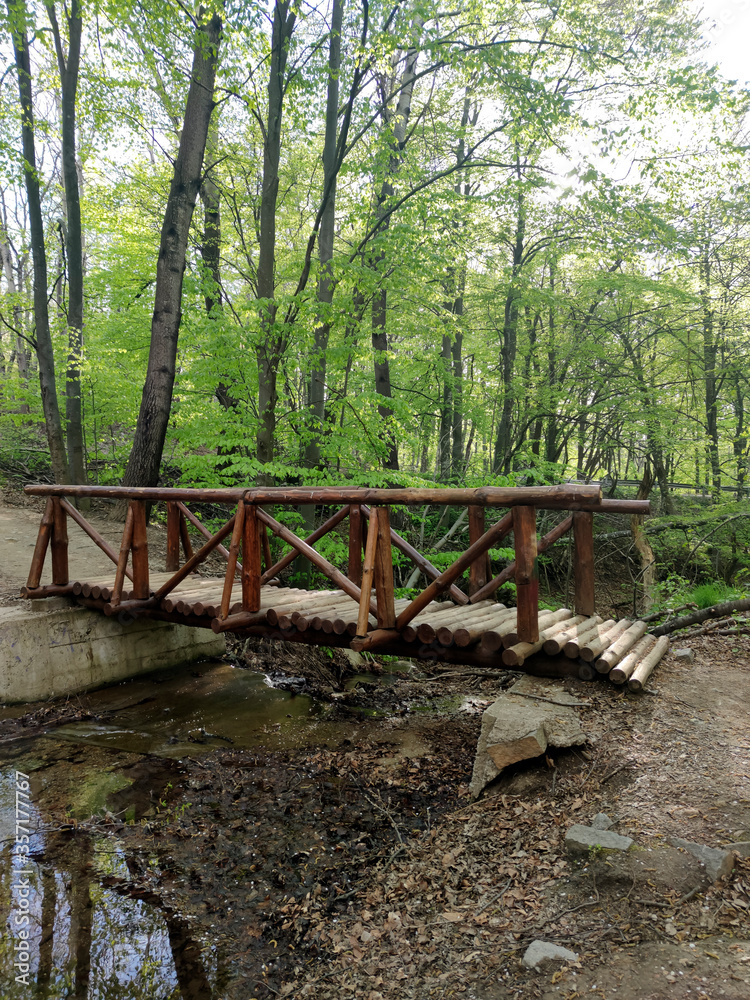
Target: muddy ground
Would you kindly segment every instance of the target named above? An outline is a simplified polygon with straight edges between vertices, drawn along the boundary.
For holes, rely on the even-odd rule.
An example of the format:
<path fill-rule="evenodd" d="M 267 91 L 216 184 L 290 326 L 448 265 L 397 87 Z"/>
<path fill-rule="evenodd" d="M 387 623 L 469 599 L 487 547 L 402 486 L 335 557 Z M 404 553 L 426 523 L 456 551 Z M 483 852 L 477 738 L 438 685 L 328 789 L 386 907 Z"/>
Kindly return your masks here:
<path fill-rule="evenodd" d="M 0 762 L 9 775 L 16 768 L 29 770 L 38 827 L 31 849 L 38 895 L 36 993 L 7 981 L 3 996 L 181 997 L 187 1000 L 264 1000 L 273 996 L 382 999 L 466 996 L 476 999 L 601 997 L 605 1000 L 746 1000 L 750 995 L 750 862 L 738 856 L 732 874 L 711 886 L 685 853 L 666 844 L 674 834 L 712 847 L 750 839 L 750 742 L 746 724 L 750 693 L 750 649 L 745 639 L 695 638 L 693 664 L 665 657 L 644 695 L 632 695 L 602 682 L 558 681 L 578 699 L 587 745 L 513 766 L 474 804 L 467 795 L 482 710 L 516 675 L 485 678 L 458 669 L 372 661 L 354 672 L 341 657 L 253 641 L 233 645 L 234 670 L 270 676 L 287 689 L 268 721 L 243 735 L 240 708 L 229 737 L 217 725 L 188 722 L 145 753 L 118 735 L 147 733 L 143 712 L 169 711 L 173 680 L 158 675 L 106 693 L 0 712 Z M 596 855 L 574 863 L 566 855 L 563 836 L 572 822 L 587 823 L 600 810 L 617 819 L 617 831 L 635 838 L 636 849 L 622 865 Z M 577 963 L 541 974 L 524 969 L 519 959 L 536 937 L 575 950 Z M 189 678 L 198 705 L 212 697 L 210 664 Z M 8 919 L 8 841 L 3 848 L 2 919 Z M 309 730 L 298 720 L 308 711 L 317 721 Z M 8 981 L 7 951 L 1 968 Z"/>

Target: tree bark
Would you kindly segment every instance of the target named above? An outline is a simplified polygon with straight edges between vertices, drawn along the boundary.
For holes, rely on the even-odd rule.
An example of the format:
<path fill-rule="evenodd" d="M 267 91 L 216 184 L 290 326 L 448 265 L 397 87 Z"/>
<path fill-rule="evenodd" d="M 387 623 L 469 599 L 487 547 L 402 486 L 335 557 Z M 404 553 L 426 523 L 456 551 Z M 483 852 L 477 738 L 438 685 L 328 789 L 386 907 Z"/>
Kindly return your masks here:
<path fill-rule="evenodd" d="M 260 421 L 256 439 L 256 453 L 258 461 L 265 466 L 272 461 L 274 452 L 277 397 L 277 373 L 283 346 L 283 336 L 276 326 L 277 305 L 275 297 L 276 210 L 278 197 L 281 142 L 281 129 L 288 47 L 297 19 L 290 0 L 277 0 L 274 6 L 269 80 L 267 89 L 268 107 L 265 128 L 263 174 L 260 213 L 260 232 L 257 277 L 257 290 L 260 312 L 261 336 L 256 351 L 258 370 L 258 409 Z M 262 475 L 260 485 L 270 485 L 272 476 Z"/>
<path fill-rule="evenodd" d="M 157 269 L 155 301 L 147 372 L 133 445 L 123 479 L 124 486 L 154 486 L 158 483 L 160 465 L 169 420 L 175 376 L 178 339 L 181 319 L 181 301 L 188 235 L 198 193 L 210 119 L 214 105 L 213 99 L 215 75 L 222 23 L 217 14 L 197 29 L 190 84 L 180 142 L 162 228 Z"/>
<path fill-rule="evenodd" d="M 82 24 L 79 0 L 71 0 L 70 11 L 66 16 L 68 24 L 68 50 L 66 58 L 53 0 L 46 0 L 46 8 L 52 29 L 61 87 L 62 157 L 62 172 L 64 185 L 66 222 L 65 239 L 68 286 L 67 314 L 68 346 L 66 381 L 66 434 L 70 481 L 75 484 L 86 484 L 87 476 L 83 432 L 81 385 L 81 368 L 83 349 L 83 314 L 84 310 L 83 265 L 83 240 L 76 144 L 76 99 L 79 74 Z"/>
<path fill-rule="evenodd" d="M 517 197 L 517 209 L 510 282 L 506 296 L 500 358 L 503 400 L 496 439 L 494 471 L 507 473 L 510 469 L 514 397 L 513 378 L 517 346 L 518 319 L 521 294 L 518 281 L 523 262 L 526 221 L 526 205 L 524 192 L 519 190 Z M 522 182 L 520 160 L 517 160 L 517 181 Z"/>
<path fill-rule="evenodd" d="M 34 339 L 39 368 L 40 390 L 53 475 L 58 483 L 69 483 L 68 463 L 56 390 L 54 355 L 49 323 L 47 279 L 47 263 L 40 195 L 40 186 L 36 163 L 34 115 L 29 45 L 26 27 L 27 14 L 23 0 L 7 0 L 13 43 L 22 116 L 22 142 L 24 162 L 23 167 L 28 206 L 31 249 L 33 265 Z"/>

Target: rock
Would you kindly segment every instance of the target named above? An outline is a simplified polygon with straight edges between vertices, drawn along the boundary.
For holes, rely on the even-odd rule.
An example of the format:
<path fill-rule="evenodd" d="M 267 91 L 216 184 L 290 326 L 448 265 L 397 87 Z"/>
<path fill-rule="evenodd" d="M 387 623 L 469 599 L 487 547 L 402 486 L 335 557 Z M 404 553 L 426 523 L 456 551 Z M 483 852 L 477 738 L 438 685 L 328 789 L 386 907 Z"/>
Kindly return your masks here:
<path fill-rule="evenodd" d="M 541 698 L 550 698 L 556 701 L 574 699 L 561 690 L 558 684 L 525 676 L 483 712 L 470 792 L 474 798 L 508 766 L 519 761 L 536 757 L 545 752 L 548 746 L 564 747 L 583 744 L 586 740 L 577 715 L 572 708 L 521 697 L 522 693 L 534 694 Z"/>
<path fill-rule="evenodd" d="M 740 841 L 726 845 L 725 850 L 738 854 L 742 857 L 750 857 L 750 841 Z"/>
<path fill-rule="evenodd" d="M 359 652 L 347 648 L 343 648 L 342 651 L 348 660 L 351 666 L 354 667 L 362 666 L 365 661 L 363 656 Z"/>
<path fill-rule="evenodd" d="M 535 940 L 528 947 L 522 958 L 523 964 L 528 968 L 535 970 L 550 964 L 559 964 L 578 961 L 578 955 L 569 949 L 545 941 Z"/>
<path fill-rule="evenodd" d="M 633 840 L 608 830 L 597 829 L 579 824 L 574 824 L 567 832 L 565 840 L 566 850 L 571 857 L 587 857 L 593 849 L 597 851 L 628 851 L 633 844 Z"/>
<path fill-rule="evenodd" d="M 654 894 L 661 898 L 674 892 L 681 896 L 697 888 L 703 890 L 711 884 L 705 869 L 695 857 L 673 847 L 662 845 L 653 848 L 636 849 L 625 852 L 608 852 L 589 860 L 580 876 L 587 880 L 581 891 L 589 891 L 589 880 L 593 880 L 598 891 L 618 897 L 628 893 L 632 896 L 650 897 Z"/>
<path fill-rule="evenodd" d="M 590 824 L 590 827 L 596 830 L 608 830 L 615 824 L 606 813 L 600 812 L 594 816 Z"/>
<path fill-rule="evenodd" d="M 676 837 L 672 837 L 668 839 L 672 846 L 683 849 L 699 860 L 705 867 L 707 875 L 713 882 L 731 873 L 734 865 L 732 850 L 728 848 L 718 849 L 698 844 Z"/>
<path fill-rule="evenodd" d="M 676 649 L 673 652 L 675 659 L 685 662 L 690 663 L 694 662 L 694 653 L 692 649 L 693 648 L 686 647 L 682 648 Z"/>

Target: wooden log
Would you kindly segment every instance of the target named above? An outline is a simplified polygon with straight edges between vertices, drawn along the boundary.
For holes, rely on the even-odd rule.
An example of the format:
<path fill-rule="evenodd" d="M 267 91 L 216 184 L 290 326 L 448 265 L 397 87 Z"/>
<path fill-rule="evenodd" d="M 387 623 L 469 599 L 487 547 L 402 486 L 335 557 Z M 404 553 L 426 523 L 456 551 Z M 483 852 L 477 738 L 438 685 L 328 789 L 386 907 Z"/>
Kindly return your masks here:
<path fill-rule="evenodd" d="M 414 562 L 414 563 L 429 580 L 436 580 L 440 575 L 441 571 L 391 528 L 390 533 L 391 544 Z M 466 605 L 470 599 L 457 587 L 451 584 L 447 591 L 449 595 L 457 604 Z M 369 517 L 370 509 L 367 505 L 361 505 L 362 513 Z"/>
<path fill-rule="evenodd" d="M 181 511 L 175 502 L 167 502 L 167 545 L 165 567 L 167 571 L 175 572 L 179 567 L 180 561 L 180 531 Z"/>
<path fill-rule="evenodd" d="M 378 533 L 378 540 L 375 552 L 375 565 L 373 579 L 376 597 L 377 617 L 378 627 L 389 629 L 395 627 L 396 621 L 393 570 L 390 531 L 389 513 L 388 508 L 383 506 L 374 508 L 370 520 L 372 526 L 374 516 L 374 526 Z"/>
<path fill-rule="evenodd" d="M 566 484 L 554 487 L 533 487 L 462 489 L 410 489 L 322 488 L 316 489 L 279 487 L 247 491 L 243 488 L 208 489 L 194 488 L 135 488 L 100 486 L 29 485 L 23 489 L 28 495 L 98 497 L 117 499 L 142 499 L 148 502 L 165 501 L 222 503 L 234 506 L 245 494 L 252 503 L 326 504 L 337 503 L 364 503 L 369 502 L 414 505 L 457 505 L 510 506 L 527 503 L 543 509 L 590 510 L 596 512 L 650 514 L 649 501 L 602 499 L 600 487 Z"/>
<path fill-rule="evenodd" d="M 396 627 L 400 631 L 440 594 L 444 592 L 473 562 L 491 548 L 493 544 L 508 533 L 513 523 L 513 516 L 512 512 L 506 515 L 491 528 L 476 542 L 472 545 L 447 569 L 413 600 L 407 608 L 398 616 Z"/>
<path fill-rule="evenodd" d="M 243 561 L 241 575 L 243 610 L 248 613 L 257 613 L 261 606 L 262 577 L 261 564 L 261 527 L 258 517 L 257 508 L 245 504 L 245 511 L 243 535 Z"/>
<path fill-rule="evenodd" d="M 235 579 L 235 575 L 240 547 L 243 536 L 245 520 L 245 503 L 241 500 L 236 511 L 229 549 L 229 556 L 227 562 L 227 568 L 224 580 L 220 605 L 219 617 L 223 619 L 228 616 Z M 250 607 L 244 610 L 251 612 Z M 256 607 L 253 611 L 258 611 Z"/>
<path fill-rule="evenodd" d="M 602 623 L 602 619 L 598 616 L 586 616 L 576 613 L 574 621 L 569 622 L 566 628 L 557 630 L 553 636 L 546 639 L 543 645 L 544 654 L 552 656 L 562 652 L 565 644 L 574 639 L 580 633 L 587 634 Z"/>
<path fill-rule="evenodd" d="M 485 553 L 483 557 L 472 563 L 469 569 L 469 593 L 470 597 L 486 585 L 490 577 L 490 570 L 489 553 Z M 469 543 L 472 544 L 480 539 L 485 530 L 485 507 L 472 505 L 468 507 L 469 525 Z"/>
<path fill-rule="evenodd" d="M 578 511 L 573 514 L 573 527 L 575 559 L 574 563 L 575 597 L 574 607 L 578 614 L 593 615 L 595 606 L 594 579 L 593 518 L 593 514 L 589 512 Z"/>
<path fill-rule="evenodd" d="M 212 618 L 215 617 L 221 617 L 221 603 L 223 594 L 221 590 L 217 592 L 211 593 L 204 595 L 191 603 L 186 601 L 177 606 L 182 614 L 192 614 L 200 616 L 207 615 Z M 238 600 L 241 604 L 241 587 L 238 585 L 234 585 L 232 591 L 230 598 L 230 610 Z"/>
<path fill-rule="evenodd" d="M 628 681 L 628 689 L 635 692 L 641 691 L 656 665 L 659 663 L 669 648 L 669 639 L 665 636 L 658 638 L 655 646 L 637 665 Z"/>
<path fill-rule="evenodd" d="M 593 680 L 596 675 L 596 672 L 590 663 L 578 661 L 578 678 L 581 680 L 588 681 Z"/>
<path fill-rule="evenodd" d="M 113 588 L 109 603 L 114 608 L 121 603 L 123 587 L 133 534 L 133 510 L 129 503 L 125 521 Z"/>
<path fill-rule="evenodd" d="M 559 617 L 559 612 L 553 612 L 548 610 L 544 610 L 539 613 L 537 620 L 537 629 L 544 629 L 560 620 L 564 620 Z M 501 642 L 504 647 L 509 647 L 523 641 L 516 621 L 510 631 L 506 631 Z M 564 609 L 568 611 L 568 618 L 572 613 L 568 609 Z"/>
<path fill-rule="evenodd" d="M 279 614 L 287 613 L 287 610 L 291 616 L 292 611 L 300 607 L 304 607 L 309 606 L 307 597 L 303 591 L 300 596 L 291 599 L 291 597 L 273 602 L 269 607 L 268 612 L 268 620 L 270 625 L 276 626 Z M 337 593 L 341 594 L 340 590 L 339 592 L 330 592 L 333 594 Z"/>
<path fill-rule="evenodd" d="M 457 627 L 465 621 L 466 617 L 464 610 L 450 604 L 447 608 L 429 616 L 416 627 L 416 636 L 422 643 L 431 643 L 437 638 L 437 629 L 442 626 L 447 624 L 454 623 Z"/>
<path fill-rule="evenodd" d="M 157 603 L 178 586 L 188 576 L 192 573 L 194 569 L 208 557 L 226 536 L 232 532 L 234 527 L 235 515 L 227 522 L 189 559 L 183 565 L 168 581 L 160 586 L 154 596 L 154 603 Z"/>
<path fill-rule="evenodd" d="M 325 621 L 334 617 L 342 610 L 342 604 L 329 604 L 312 609 L 304 608 L 292 614 L 292 621 L 299 630 L 303 631 L 309 628 L 322 629 Z M 355 605 L 353 614 L 356 617 L 358 613 L 358 609 Z"/>
<path fill-rule="evenodd" d="M 424 622 L 436 614 L 441 614 L 449 610 L 455 610 L 455 606 L 446 601 L 440 602 L 436 601 L 427 606 L 420 612 L 419 616 L 414 619 L 401 630 L 402 637 L 405 641 L 412 642 L 416 640 L 417 636 L 417 628 Z M 483 602 L 490 605 L 495 602 Z"/>
<path fill-rule="evenodd" d="M 179 527 L 180 541 L 185 559 L 188 560 L 193 557 L 193 550 L 187 525 L 190 513 L 182 504 L 177 504 L 180 511 Z M 210 532 L 205 528 L 206 537 L 210 537 Z M 200 521 L 196 518 L 195 520 L 200 526 Z M 177 568 L 179 568 L 179 559 L 178 564 Z M 223 546 L 219 548 L 223 549 Z"/>
<path fill-rule="evenodd" d="M 504 622 L 515 621 L 515 609 L 505 608 L 494 612 L 490 609 L 483 609 L 475 615 L 464 615 L 461 619 L 451 623 L 442 625 L 437 628 L 436 637 L 441 646 L 449 646 L 453 644 L 466 646 L 477 639 L 486 631 Z"/>
<path fill-rule="evenodd" d="M 181 534 L 186 560 L 193 558 L 192 548 L 187 531 L 187 520 L 193 525 L 206 540 L 210 540 L 214 537 L 211 532 L 181 501 L 178 506 L 183 517 L 183 521 L 181 521 Z M 229 559 L 229 553 L 227 548 L 220 544 L 217 544 L 216 549 L 225 559 Z"/>
<path fill-rule="evenodd" d="M 303 541 L 269 515 L 262 508 L 258 508 L 257 515 L 260 521 L 266 523 L 271 530 L 307 558 L 342 590 L 358 602 L 361 595 L 360 589 L 338 570 L 332 564 Z M 371 601 L 371 611 L 376 614 L 375 604 Z"/>
<path fill-rule="evenodd" d="M 592 662 L 611 645 L 632 625 L 632 621 L 628 619 L 622 619 L 604 635 L 593 641 L 588 641 L 581 647 L 580 656 L 585 662 Z"/>
<path fill-rule="evenodd" d="M 45 510 L 41 520 L 26 586 L 24 589 L 28 592 L 35 591 L 39 588 L 45 559 L 51 536 L 54 519 L 53 502 L 50 497 L 46 503 Z"/>
<path fill-rule="evenodd" d="M 563 647 L 562 652 L 570 658 L 578 658 L 582 647 L 588 643 L 599 640 L 607 635 L 616 624 L 615 620 L 609 619 L 596 626 L 592 627 L 588 632 L 576 633 L 574 637 L 567 641 Z"/>
<path fill-rule="evenodd" d="M 80 513 L 76 508 L 63 498 L 60 501 L 62 507 L 66 513 L 92 540 L 111 560 L 116 565 L 118 561 L 118 555 L 114 550 L 102 537 L 96 530 Z M 129 579 L 133 579 L 131 575 L 126 569 L 126 574 Z"/>
<path fill-rule="evenodd" d="M 199 599 L 208 594 L 213 594 L 220 590 L 223 582 L 219 579 L 207 579 L 205 583 L 200 587 L 190 584 L 187 589 L 176 589 L 169 595 L 163 599 L 162 604 L 163 609 L 168 612 L 179 611 L 179 604 Z"/>
<path fill-rule="evenodd" d="M 353 650 L 361 652 L 368 651 L 374 651 L 379 648 L 383 648 L 391 643 L 397 643 L 401 637 L 397 629 L 376 629 L 365 635 L 359 634 L 352 639 L 350 646 Z M 360 626 L 358 622 L 358 631 Z"/>
<path fill-rule="evenodd" d="M 485 632 L 492 630 L 503 624 L 510 623 L 515 620 L 515 609 L 506 609 L 502 612 L 499 612 L 495 615 L 489 614 L 475 622 L 474 617 L 467 618 L 467 624 L 453 631 L 453 642 L 460 647 L 466 647 L 481 639 Z"/>
<path fill-rule="evenodd" d="M 67 516 L 59 498 L 53 498 L 52 518 L 53 522 L 50 541 L 51 547 L 52 569 L 52 583 L 56 585 L 67 585 L 69 582 Z"/>
<path fill-rule="evenodd" d="M 378 542 L 378 534 L 376 524 L 373 519 L 373 514 L 371 510 L 364 556 L 363 572 L 357 624 L 357 635 L 365 635 L 368 629 L 370 612 L 374 610 L 377 618 L 377 605 L 373 610 L 370 596 L 375 570 L 376 551 Z"/>
<path fill-rule="evenodd" d="M 546 639 L 555 634 L 556 629 L 563 627 L 566 619 L 561 617 L 552 621 L 540 632 L 538 640 L 534 643 L 520 642 L 504 650 L 502 657 L 503 664 L 514 667 L 522 666 L 526 658 L 542 650 Z M 569 617 L 571 613 L 569 609 L 561 609 L 555 615 L 560 615 L 564 612 Z"/>
<path fill-rule="evenodd" d="M 264 566 L 265 571 L 268 571 L 272 565 L 272 558 L 267 528 L 265 524 L 260 525 L 260 534 L 262 550 L 263 554 Z"/>
<path fill-rule="evenodd" d="M 515 575 L 516 564 L 514 560 L 498 575 L 488 584 L 475 593 L 471 598 L 471 604 L 476 603 L 494 594 L 497 589 Z M 537 555 L 541 554 L 572 528 L 572 514 L 539 540 L 537 548 Z"/>
<path fill-rule="evenodd" d="M 627 654 L 609 671 L 609 678 L 612 683 L 622 685 L 628 680 L 641 660 L 656 644 L 658 640 L 650 634 L 646 634 L 639 640 L 635 644 Z"/>
<path fill-rule="evenodd" d="M 55 596 L 73 596 L 73 584 L 61 585 L 49 584 L 32 588 L 27 585 L 20 588 L 20 597 L 26 599 L 37 599 Z"/>
<path fill-rule="evenodd" d="M 230 615 L 223 619 L 215 618 L 211 619 L 211 627 L 214 632 L 218 634 L 233 631 L 238 631 L 251 626 L 263 624 L 267 622 L 266 612 L 261 611 L 256 613 L 241 612 Z"/>
<path fill-rule="evenodd" d="M 349 508 L 349 538 L 348 561 L 348 576 L 351 581 L 360 586 L 362 582 L 362 533 L 363 529 L 362 520 L 362 510 L 360 504 L 352 504 Z"/>
<path fill-rule="evenodd" d="M 133 509 L 133 533 L 131 550 L 132 554 L 133 578 L 132 594 L 134 600 L 146 600 L 150 595 L 147 532 L 146 507 L 145 501 L 129 501 Z"/>
<path fill-rule="evenodd" d="M 637 620 L 595 661 L 595 669 L 600 673 L 609 673 L 611 670 L 645 633 L 647 629 L 647 624 Z"/>
<path fill-rule="evenodd" d="M 307 545 L 312 546 L 315 542 L 328 533 L 347 517 L 349 510 L 349 505 L 340 509 L 304 540 Z M 261 578 L 261 584 L 265 585 L 296 559 L 299 553 L 294 549 L 269 568 L 265 570 Z M 264 530 L 267 525 L 263 524 Z"/>
<path fill-rule="evenodd" d="M 536 531 L 536 511 L 534 507 L 524 506 L 513 507 L 513 526 L 515 543 L 517 619 L 519 641 L 533 643 L 538 640 L 539 631 L 537 542 Z"/>

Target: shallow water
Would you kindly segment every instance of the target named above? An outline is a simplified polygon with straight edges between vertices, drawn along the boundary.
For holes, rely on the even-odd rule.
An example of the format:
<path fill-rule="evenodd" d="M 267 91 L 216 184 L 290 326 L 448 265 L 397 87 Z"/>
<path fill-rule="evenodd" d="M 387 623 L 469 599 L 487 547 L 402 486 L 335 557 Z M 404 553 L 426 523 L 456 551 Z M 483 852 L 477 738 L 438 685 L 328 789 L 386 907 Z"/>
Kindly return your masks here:
<path fill-rule="evenodd" d="M 138 823 L 159 811 L 188 809 L 191 790 L 185 784 L 185 760 L 195 761 L 218 749 L 261 749 L 265 755 L 356 740 L 372 724 L 358 716 L 333 719 L 331 708 L 308 697 L 272 688 L 262 675 L 218 662 L 156 673 L 87 695 L 87 709 L 95 717 L 51 729 L 48 733 L 7 743 L 0 751 L 0 914 L 6 929 L 0 942 L 0 995 L 3 999 L 72 997 L 95 1000 L 223 1000 L 225 984 L 232 979 L 232 958 L 217 936 L 167 906 L 160 897 L 144 889 L 139 875 L 150 868 L 162 874 L 172 863 L 179 874 L 181 861 L 129 853 L 113 828 L 83 832 L 76 824 L 98 814 Z M 262 792 L 253 806 L 252 781 L 247 786 L 251 809 L 272 818 L 280 869 L 306 831 L 305 792 L 285 791 L 272 776 L 258 785 Z M 28 854 L 19 854 L 15 822 L 17 775 L 29 775 Z M 393 745 L 393 758 L 418 757 L 427 750 L 407 727 L 389 732 L 385 742 Z M 275 815 L 279 793 L 303 810 L 283 834 L 283 814 Z M 28 948 L 28 963 L 17 965 L 20 946 Z"/>

